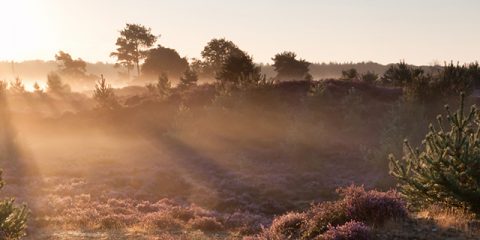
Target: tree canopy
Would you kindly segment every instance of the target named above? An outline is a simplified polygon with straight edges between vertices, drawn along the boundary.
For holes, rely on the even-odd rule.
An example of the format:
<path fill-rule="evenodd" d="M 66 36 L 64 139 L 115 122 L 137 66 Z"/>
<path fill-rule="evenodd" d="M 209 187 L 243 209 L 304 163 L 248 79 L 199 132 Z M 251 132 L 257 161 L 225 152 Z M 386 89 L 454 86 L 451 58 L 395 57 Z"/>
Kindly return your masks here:
<path fill-rule="evenodd" d="M 251 83 L 257 83 L 261 78 L 260 67 L 255 65 L 251 57 L 242 52 L 237 54 L 232 54 L 227 58 L 220 71 L 217 72 L 216 79 L 224 84 L 228 84 L 237 86 L 239 85 Z"/>
<path fill-rule="evenodd" d="M 149 50 L 146 55 L 146 58 L 141 70 L 143 75 L 150 76 L 158 76 L 163 73 L 167 74 L 171 77 L 180 77 L 184 71 L 188 68 L 188 62 L 186 58 L 182 58 L 175 49 L 168 48 L 158 45 L 157 47 Z"/>
<path fill-rule="evenodd" d="M 80 58 L 79 58 L 75 60 L 71 57 L 71 55 L 65 52 L 61 51 L 59 51 L 55 56 L 55 58 L 57 62 L 60 74 L 61 74 L 68 77 L 74 78 L 78 78 L 83 79 L 87 77 L 86 62 Z"/>
<path fill-rule="evenodd" d="M 128 72 L 135 65 L 137 69 L 137 74 L 140 75 L 140 61 L 145 58 L 146 53 L 146 49 L 152 46 L 156 41 L 158 37 L 151 33 L 151 29 L 139 24 L 126 24 L 125 28 L 120 31 L 120 36 L 118 37 L 116 42 L 117 48 L 116 52 L 112 52 L 111 55 L 117 58 L 117 64 L 126 67 Z"/>
<path fill-rule="evenodd" d="M 293 52 L 286 51 L 275 55 L 272 59 L 274 62 L 273 67 L 277 73 L 277 77 L 276 75 L 277 80 L 302 80 L 308 77 L 310 63 L 302 59 L 296 59 L 297 55 Z"/>
<path fill-rule="evenodd" d="M 203 70 L 205 74 L 210 75 L 214 75 L 218 73 L 231 55 L 240 55 L 245 53 L 237 47 L 238 46 L 231 41 L 225 39 L 224 37 L 220 39 L 213 39 L 209 41 L 201 53 L 203 60 Z"/>

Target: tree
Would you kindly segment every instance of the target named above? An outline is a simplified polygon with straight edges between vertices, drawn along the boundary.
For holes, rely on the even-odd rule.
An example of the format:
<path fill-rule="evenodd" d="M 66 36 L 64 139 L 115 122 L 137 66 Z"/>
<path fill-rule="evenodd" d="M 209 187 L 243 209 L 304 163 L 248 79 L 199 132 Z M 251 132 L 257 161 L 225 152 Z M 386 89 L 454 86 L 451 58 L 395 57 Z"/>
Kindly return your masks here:
<path fill-rule="evenodd" d="M 16 95 L 25 93 L 25 88 L 20 78 L 18 77 L 16 77 L 14 82 L 10 82 L 10 86 L 9 91 L 10 89 L 11 93 L 16 94 Z"/>
<path fill-rule="evenodd" d="M 117 39 L 116 43 L 117 47 L 117 51 L 111 53 L 111 56 L 115 56 L 117 59 L 117 63 L 121 65 L 126 67 L 128 71 L 131 66 L 135 65 L 137 69 L 137 75 L 140 76 L 140 61 L 145 58 L 145 48 L 151 47 L 156 41 L 158 37 L 151 33 L 151 29 L 139 24 L 126 24 L 125 28 L 120 31 L 120 35 Z"/>
<path fill-rule="evenodd" d="M 358 71 L 354 68 L 353 68 L 346 70 L 342 70 L 342 78 L 343 80 L 347 80 L 351 81 L 354 80 L 358 80 L 359 76 L 359 75 Z"/>
<path fill-rule="evenodd" d="M 275 55 L 272 59 L 274 62 L 273 66 L 277 74 L 276 79 L 280 81 L 285 80 L 304 80 L 307 78 L 312 78 L 309 75 L 309 69 L 310 63 L 302 59 L 298 60 L 296 59 L 297 55 L 293 52 L 286 51 Z"/>
<path fill-rule="evenodd" d="M 168 48 L 159 45 L 155 48 L 151 49 L 147 52 L 146 58 L 141 70 L 143 75 L 157 76 L 162 73 L 166 73 L 171 77 L 180 77 L 184 71 L 188 68 L 188 62 L 186 58 L 180 57 L 176 50 Z"/>
<path fill-rule="evenodd" d="M 28 211 L 25 205 L 19 207 L 14 204 L 14 198 L 0 200 L 0 239 L 20 239 L 26 235 L 26 224 L 28 216 Z M 0 189 L 4 187 L 4 182 L 2 178 L 2 172 L 0 169 Z"/>
<path fill-rule="evenodd" d="M 208 42 L 201 53 L 203 60 L 203 71 L 206 75 L 215 76 L 221 69 L 231 55 L 237 55 L 244 54 L 242 50 L 241 50 L 231 41 L 225 39 L 224 37 L 220 39 L 213 39 Z"/>
<path fill-rule="evenodd" d="M 55 56 L 60 72 L 63 75 L 74 78 L 85 78 L 87 77 L 86 62 L 80 58 L 79 58 L 75 60 L 71 57 L 71 55 L 62 51 L 59 51 Z"/>
<path fill-rule="evenodd" d="M 197 74 L 193 69 L 189 68 L 183 73 L 183 75 L 180 79 L 180 84 L 179 82 L 178 88 L 183 91 L 189 89 L 197 84 L 198 79 L 198 75 Z"/>
<path fill-rule="evenodd" d="M 100 79 L 96 84 L 93 97 L 97 103 L 97 107 L 101 109 L 109 109 L 109 110 L 117 108 L 120 106 L 116 97 L 113 89 L 110 84 L 107 84 L 105 79 L 102 74 Z"/>
<path fill-rule="evenodd" d="M 63 83 L 61 77 L 57 74 L 52 72 L 47 75 L 47 92 L 50 93 L 57 94 L 61 95 L 67 93 L 71 91 L 69 85 Z"/>
<path fill-rule="evenodd" d="M 239 54 L 233 54 L 229 56 L 219 72 L 217 74 L 216 78 L 220 83 L 238 87 L 238 86 L 258 83 L 262 77 L 260 73 L 260 67 L 256 66 L 253 62 L 252 58 L 248 55 L 243 52 Z"/>
<path fill-rule="evenodd" d="M 379 76 L 374 72 L 368 71 L 360 76 L 361 80 L 366 83 L 371 84 L 375 83 L 378 80 Z"/>
<path fill-rule="evenodd" d="M 420 68 L 410 66 L 403 61 L 400 62 L 400 63 L 390 66 L 384 74 L 382 78 L 381 78 L 383 83 L 399 87 L 402 87 L 412 82 L 416 78 L 420 78 L 425 72 Z"/>
<path fill-rule="evenodd" d="M 170 95 L 171 89 L 171 84 L 168 78 L 168 74 L 162 73 L 159 77 L 157 83 L 155 84 L 150 84 L 146 85 L 146 87 L 151 95 L 156 98 L 164 99 L 168 97 Z"/>
<path fill-rule="evenodd" d="M 433 204 L 442 204 L 449 207 L 468 208 L 480 215 L 480 113 L 473 105 L 469 113 L 465 114 L 464 107 L 464 96 L 462 92 L 460 109 L 453 114 L 446 105 L 446 122 L 440 114 L 437 118 L 437 128 L 430 124 L 430 132 L 426 135 L 423 148 L 414 150 L 406 140 L 404 156 L 401 161 L 390 155 L 390 172 L 399 182 L 401 193 L 414 204 L 422 206 Z"/>
<path fill-rule="evenodd" d="M 135 61 L 134 56 L 129 53 L 129 49 L 133 49 L 134 47 L 128 45 L 132 43 L 127 43 L 126 39 L 117 39 L 117 45 L 118 47 L 116 52 L 113 52 L 109 55 L 112 57 L 116 57 L 117 59 L 117 63 L 115 63 L 114 67 L 117 68 L 124 67 L 127 71 L 127 77 L 130 78 L 130 73 L 132 69 L 133 71 Z"/>

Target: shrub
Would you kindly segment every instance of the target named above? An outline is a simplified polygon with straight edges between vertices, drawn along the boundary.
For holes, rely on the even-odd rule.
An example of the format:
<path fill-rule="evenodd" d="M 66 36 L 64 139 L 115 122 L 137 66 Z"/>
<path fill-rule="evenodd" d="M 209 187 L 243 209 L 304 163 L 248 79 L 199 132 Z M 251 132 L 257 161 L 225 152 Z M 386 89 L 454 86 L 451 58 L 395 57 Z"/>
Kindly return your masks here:
<path fill-rule="evenodd" d="M 119 107 L 120 106 L 116 97 L 113 89 L 110 84 L 107 84 L 105 78 L 101 74 L 101 78 L 98 82 L 95 87 L 94 94 L 94 96 L 93 96 L 96 101 L 98 105 L 97 107 L 101 109 L 114 109 Z"/>
<path fill-rule="evenodd" d="M 157 98 L 161 100 L 165 99 L 170 96 L 171 92 L 171 84 L 168 78 L 168 74 L 162 73 L 159 77 L 157 82 L 156 84 L 152 84 L 152 83 L 146 85 L 146 87 L 149 93 L 152 97 Z"/>
<path fill-rule="evenodd" d="M 430 131 L 423 142 L 424 146 L 422 150 L 412 148 L 409 143 L 405 140 L 405 155 L 400 161 L 391 155 L 390 159 L 391 174 L 398 179 L 401 193 L 415 205 L 441 204 L 453 207 L 466 207 L 480 214 L 480 121 L 480 116 L 476 108 L 472 107 L 468 114 L 464 114 L 464 94 L 461 94 L 461 102 L 459 110 L 453 113 L 446 107 L 447 115 L 445 123 L 441 115 L 437 117 L 438 127 L 430 126 Z"/>
<path fill-rule="evenodd" d="M 364 224 L 360 222 L 354 221 L 349 221 L 343 225 L 335 227 L 330 225 L 328 230 L 318 239 L 322 240 L 367 240 L 371 239 L 370 228 Z"/>
<path fill-rule="evenodd" d="M 339 201 L 335 202 L 325 202 L 317 205 L 313 205 L 308 212 L 308 220 L 305 226 L 303 236 L 309 239 L 319 235 L 323 233 L 329 229 L 329 225 L 337 226 L 345 223 L 348 219 L 347 212 L 343 201 Z"/>
<path fill-rule="evenodd" d="M 14 199 L 5 199 L 0 201 L 0 239 L 19 239 L 26 235 L 25 231 L 28 212 L 26 206 L 19 207 L 14 204 Z M 2 173 L 0 169 L 0 189 L 5 185 L 1 177 Z"/>
<path fill-rule="evenodd" d="M 404 218 L 407 216 L 407 212 L 405 204 L 396 191 L 392 190 L 385 192 L 380 192 L 375 190 L 365 191 L 363 187 L 353 186 L 345 188 L 341 188 L 337 190 L 342 197 L 345 204 L 345 208 L 348 218 L 355 220 L 373 224 L 382 224 L 389 219 Z"/>
<path fill-rule="evenodd" d="M 257 236 L 258 239 L 267 239 L 271 240 L 282 239 L 321 239 L 325 236 L 329 239 L 369 239 L 367 234 L 368 230 L 364 224 L 381 224 L 388 220 L 398 218 L 403 218 L 407 216 L 407 211 L 403 202 L 395 191 L 381 192 L 373 190 L 369 191 L 365 191 L 363 187 L 351 186 L 349 187 L 336 189 L 342 199 L 332 202 L 324 202 L 316 205 L 312 205 L 310 209 L 303 213 L 298 213 L 292 212 L 274 219 L 270 227 Z"/>
<path fill-rule="evenodd" d="M 154 212 L 156 213 L 151 213 L 146 216 L 145 220 L 148 226 L 155 229 L 168 230 L 178 229 L 182 227 L 182 225 L 180 221 L 163 212 Z"/>
<path fill-rule="evenodd" d="M 223 229 L 223 225 L 216 219 L 213 217 L 209 217 L 203 216 L 205 217 L 199 217 L 191 219 L 188 223 L 189 227 L 193 229 L 197 229 L 206 232 L 212 232 L 219 231 Z"/>

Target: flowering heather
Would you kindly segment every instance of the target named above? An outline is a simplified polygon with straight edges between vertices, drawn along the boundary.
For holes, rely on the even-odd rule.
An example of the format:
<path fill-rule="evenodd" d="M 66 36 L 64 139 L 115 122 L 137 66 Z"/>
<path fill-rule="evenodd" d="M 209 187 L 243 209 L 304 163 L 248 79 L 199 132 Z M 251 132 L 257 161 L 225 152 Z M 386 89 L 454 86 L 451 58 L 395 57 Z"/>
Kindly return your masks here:
<path fill-rule="evenodd" d="M 385 192 L 380 192 L 375 190 L 365 191 L 363 187 L 353 186 L 338 189 L 337 192 L 342 196 L 348 218 L 373 224 L 381 224 L 390 219 L 403 218 L 407 217 L 407 211 L 404 202 L 396 191 L 392 190 Z"/>
<path fill-rule="evenodd" d="M 297 239 L 301 237 L 303 226 L 306 221 L 306 215 L 302 213 L 297 213 L 291 212 L 274 219 L 269 229 L 263 232 L 260 239 L 280 240 L 285 239 Z"/>
<path fill-rule="evenodd" d="M 270 227 L 257 236 L 260 239 L 327 239 L 331 240 L 336 239 L 341 240 L 356 239 L 360 240 L 369 239 L 369 231 L 365 224 L 380 224 L 392 218 L 402 218 L 407 216 L 407 212 L 404 203 L 395 191 L 381 192 L 373 190 L 369 191 L 365 191 L 363 187 L 350 186 L 346 188 L 341 188 L 337 190 L 342 198 L 338 201 L 313 204 L 305 213 L 296 213 L 292 212 L 274 219 Z"/>
<path fill-rule="evenodd" d="M 370 228 L 363 223 L 352 220 L 342 225 L 334 227 L 335 226 L 330 225 L 328 230 L 323 234 L 319 238 L 319 240 L 367 240 L 372 239 Z"/>

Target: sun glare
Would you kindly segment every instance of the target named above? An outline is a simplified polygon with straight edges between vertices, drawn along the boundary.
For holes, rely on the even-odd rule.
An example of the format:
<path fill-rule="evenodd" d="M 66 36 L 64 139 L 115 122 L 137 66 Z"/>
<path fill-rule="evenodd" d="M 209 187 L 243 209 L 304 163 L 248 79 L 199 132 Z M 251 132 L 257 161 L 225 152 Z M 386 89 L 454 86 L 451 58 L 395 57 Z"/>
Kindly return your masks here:
<path fill-rule="evenodd" d="M 27 58 L 31 55 L 32 50 L 34 46 L 40 46 L 44 43 L 39 36 L 42 36 L 42 26 L 46 23 L 44 18 L 42 16 L 42 7 L 38 1 L 30 0 L 24 0 L 20 1 L 0 1 L 0 25 L 1 33 L 0 44 L 1 60 L 15 60 Z"/>

